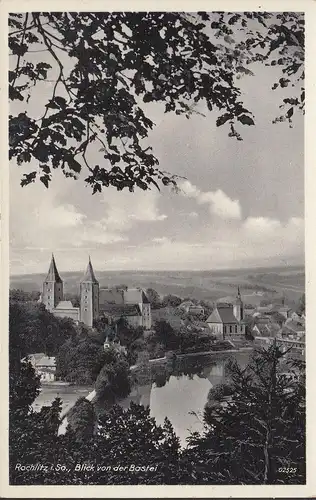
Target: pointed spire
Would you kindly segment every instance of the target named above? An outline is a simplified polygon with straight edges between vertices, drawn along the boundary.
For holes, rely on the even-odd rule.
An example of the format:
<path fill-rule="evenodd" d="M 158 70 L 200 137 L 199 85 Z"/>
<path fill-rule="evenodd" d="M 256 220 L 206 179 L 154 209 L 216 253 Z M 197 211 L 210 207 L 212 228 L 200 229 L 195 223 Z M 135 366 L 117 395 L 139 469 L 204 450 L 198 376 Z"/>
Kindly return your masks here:
<path fill-rule="evenodd" d="M 52 255 L 50 266 L 49 269 L 48 274 L 45 281 L 53 281 L 57 282 L 62 283 L 62 279 L 61 279 L 59 274 L 57 268 L 54 257 L 53 252 Z"/>
<path fill-rule="evenodd" d="M 240 289 L 238 285 L 238 291 L 237 296 L 240 300 L 241 298 Z"/>
<path fill-rule="evenodd" d="M 85 273 L 81 281 L 82 282 L 89 282 L 98 283 L 98 282 L 95 276 L 91 261 L 90 257 L 89 255 L 89 260 L 87 268 Z"/>

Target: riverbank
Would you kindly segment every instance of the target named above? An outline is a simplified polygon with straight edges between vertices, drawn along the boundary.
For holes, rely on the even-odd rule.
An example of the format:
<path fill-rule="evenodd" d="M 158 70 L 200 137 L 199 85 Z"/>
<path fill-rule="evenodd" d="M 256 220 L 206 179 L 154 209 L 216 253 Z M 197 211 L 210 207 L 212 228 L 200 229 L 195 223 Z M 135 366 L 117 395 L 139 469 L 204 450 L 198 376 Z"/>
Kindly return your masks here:
<path fill-rule="evenodd" d="M 194 353 L 177 354 L 174 359 L 181 359 L 189 357 L 207 356 L 211 355 L 245 353 L 252 351 L 254 347 L 242 347 L 244 348 L 226 350 L 216 351 L 206 351 Z M 149 364 L 164 364 L 173 359 L 165 356 L 160 358 L 154 358 L 149 360 Z M 90 403 L 94 401 L 97 395 L 95 388 L 85 397 Z M 69 407 L 61 414 L 61 418 L 65 418 L 67 414 L 71 408 Z M 136 365 L 131 365 L 130 370 L 135 371 L 138 367 L 137 363 Z"/>

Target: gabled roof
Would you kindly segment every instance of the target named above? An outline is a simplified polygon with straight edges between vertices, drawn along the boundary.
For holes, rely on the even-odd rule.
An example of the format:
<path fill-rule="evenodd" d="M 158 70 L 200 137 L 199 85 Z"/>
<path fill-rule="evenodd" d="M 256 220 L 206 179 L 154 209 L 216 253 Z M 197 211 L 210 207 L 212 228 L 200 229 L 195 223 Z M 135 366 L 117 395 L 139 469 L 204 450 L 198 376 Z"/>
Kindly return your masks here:
<path fill-rule="evenodd" d="M 219 307 L 215 308 L 207 320 L 207 323 L 229 323 L 238 324 L 238 320 L 237 319 L 234 315 L 232 306 L 217 306 Z"/>
<path fill-rule="evenodd" d="M 57 268 L 54 257 L 53 253 L 48 273 L 46 277 L 45 281 L 49 282 L 53 281 L 55 282 L 62 283 L 62 279 L 61 279 L 59 274 Z"/>
<path fill-rule="evenodd" d="M 89 260 L 87 268 L 85 273 L 81 281 L 82 282 L 87 282 L 98 283 L 98 282 L 95 276 L 91 261 L 89 256 Z"/>
<path fill-rule="evenodd" d="M 280 326 L 275 323 L 269 323 L 267 324 L 261 323 L 254 325 L 253 330 L 258 331 L 263 336 L 274 336 L 280 332 Z"/>

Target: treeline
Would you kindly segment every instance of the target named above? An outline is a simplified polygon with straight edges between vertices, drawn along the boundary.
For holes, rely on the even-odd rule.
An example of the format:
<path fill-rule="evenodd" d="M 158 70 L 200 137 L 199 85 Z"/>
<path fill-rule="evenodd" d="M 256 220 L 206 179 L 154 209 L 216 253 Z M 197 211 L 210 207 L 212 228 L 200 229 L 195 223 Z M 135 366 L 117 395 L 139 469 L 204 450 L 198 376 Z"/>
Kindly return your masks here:
<path fill-rule="evenodd" d="M 72 338 L 78 334 L 72 320 L 67 318 L 58 318 L 46 310 L 45 306 L 41 303 L 24 301 L 18 302 L 10 300 L 9 307 L 9 339 L 10 357 L 12 360 L 19 360 L 29 354 L 42 352 L 49 356 L 54 356 L 58 353 L 60 348 L 65 341 Z"/>
<path fill-rule="evenodd" d="M 58 399 L 38 413 L 33 412 L 31 405 L 38 392 L 38 382 L 30 365 L 22 364 L 20 373 L 11 374 L 10 385 L 10 485 L 67 485 L 178 484 L 198 485 L 267 484 L 305 484 L 305 374 L 304 365 L 290 361 L 282 362 L 282 355 L 274 345 L 268 350 L 258 352 L 247 368 L 242 370 L 236 363 L 230 366 L 229 389 L 213 391 L 204 414 L 204 430 L 202 434 L 194 433 L 190 435 L 184 448 L 180 447 L 179 439 L 167 418 L 162 426 L 151 418 L 149 408 L 133 404 L 127 410 L 115 405 L 97 418 L 93 404 L 85 400 L 78 401 L 76 411 L 70 417 L 70 423 L 65 435 L 58 435 L 61 405 Z M 47 470 L 22 470 L 16 464 L 38 464 L 47 465 Z M 68 467 L 68 474 L 57 468 L 56 463 Z M 76 468 L 77 463 L 86 465 L 84 470 Z M 291 371 L 292 377 L 287 377 L 283 371 Z"/>

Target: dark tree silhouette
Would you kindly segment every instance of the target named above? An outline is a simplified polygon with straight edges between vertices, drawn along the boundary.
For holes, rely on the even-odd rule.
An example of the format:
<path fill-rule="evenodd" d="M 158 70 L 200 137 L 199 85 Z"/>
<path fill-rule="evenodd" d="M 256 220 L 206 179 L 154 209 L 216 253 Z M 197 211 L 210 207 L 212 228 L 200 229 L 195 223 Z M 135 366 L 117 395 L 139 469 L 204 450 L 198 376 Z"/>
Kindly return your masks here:
<path fill-rule="evenodd" d="M 229 126 L 229 135 L 241 140 L 242 125 L 254 125 L 254 116 L 243 104 L 238 83 L 239 77 L 252 74 L 254 63 L 279 66 L 280 76 L 272 88 L 284 88 L 282 116 L 277 117 L 275 121 L 292 120 L 295 109 L 304 109 L 304 19 L 301 13 L 271 13 L 263 12 L 227 13 L 121 12 L 117 13 L 35 12 L 9 15 L 9 45 L 10 51 L 9 100 L 24 102 L 23 111 L 10 114 L 9 121 L 10 158 L 20 164 L 32 162 L 29 171 L 22 176 L 21 185 L 26 185 L 38 179 L 48 187 L 54 169 L 61 169 L 67 177 L 77 178 L 82 170 L 94 193 L 110 185 L 120 190 L 127 188 L 131 191 L 136 187 L 143 189 L 165 185 L 177 186 L 177 177 L 161 170 L 158 161 L 147 142 L 148 135 L 154 124 L 148 115 L 146 103 L 159 102 L 166 111 L 189 117 L 194 113 L 200 113 L 196 105 L 203 102 L 210 111 L 218 110 L 217 126 Z M 34 116 L 26 109 L 29 99 L 36 99 L 43 83 L 53 82 L 51 95 Z M 92 148 L 99 149 L 100 164 L 94 164 L 88 156 Z M 290 86 L 297 88 L 294 96 L 284 91 Z M 33 52 L 38 53 L 36 63 Z"/>

